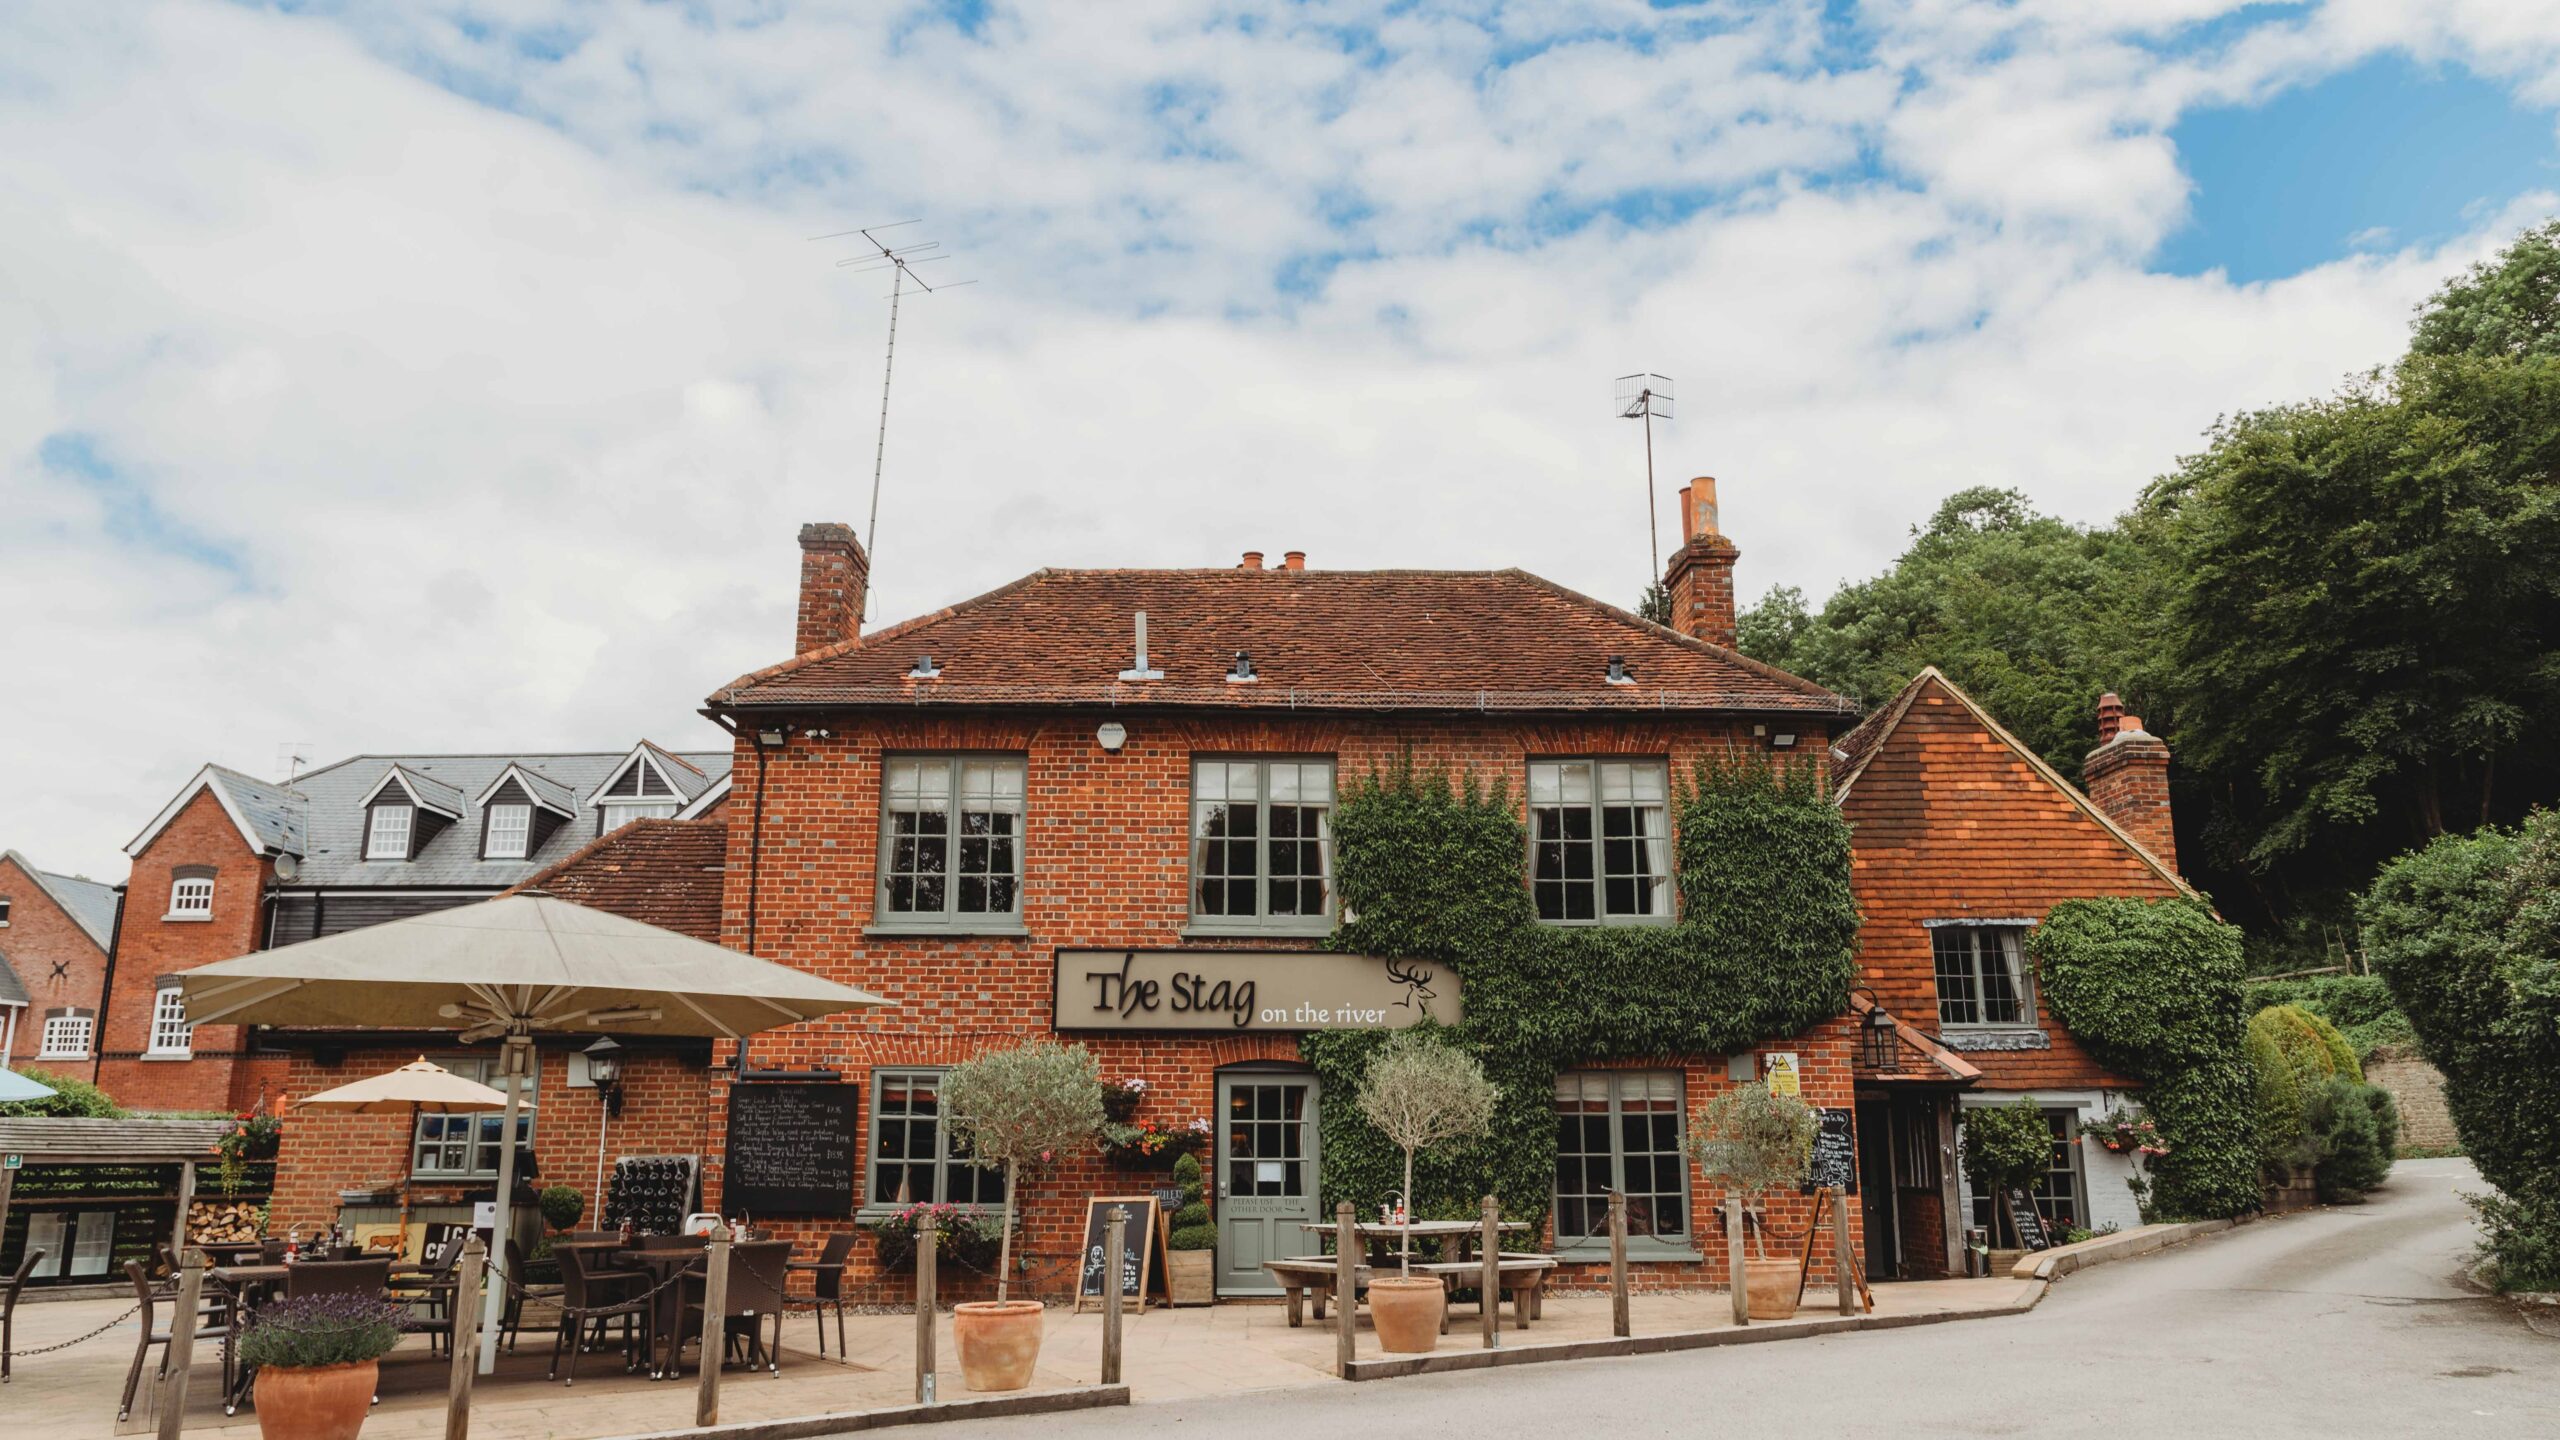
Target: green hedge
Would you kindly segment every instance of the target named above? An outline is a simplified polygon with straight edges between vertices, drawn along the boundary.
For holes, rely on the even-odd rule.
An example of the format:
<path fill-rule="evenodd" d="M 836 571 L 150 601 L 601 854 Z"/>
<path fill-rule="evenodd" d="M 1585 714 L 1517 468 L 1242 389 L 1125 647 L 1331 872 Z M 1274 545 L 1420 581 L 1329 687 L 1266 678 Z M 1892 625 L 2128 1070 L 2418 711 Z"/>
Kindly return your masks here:
<path fill-rule="evenodd" d="M 2363 1076 L 2351 1047 L 2337 1029 L 2299 1005 L 2273 1005 L 2256 1012 L 2248 1023 L 2245 1047 L 2251 1065 L 2260 1160 L 2270 1177 L 2290 1167 L 2315 1163 L 2321 1154 L 2307 1119 L 2311 1099 L 2332 1077 L 2361 1085 Z"/>
<path fill-rule="evenodd" d="M 2145 1104 L 2171 1150 L 2153 1164 L 2147 1209 L 2165 1218 L 2227 1218 L 2260 1205 L 2251 1069 L 2244 1054 L 2245 1016 L 2241 998 L 2242 952 L 2240 933 L 2196 901 L 2109 897 L 2057 904 L 2027 938 L 2046 1000 L 2059 1018 L 2100 1061 L 2143 1082 Z"/>
<path fill-rule="evenodd" d="M 2441 839 L 2386 866 L 2357 907 L 2367 952 L 2415 1029 L 2424 1053 L 2445 1075 L 2447 1104 L 2466 1151 L 2500 1195 L 2476 1200 L 2503 1289 L 2560 1290 L 2560 1026 L 2554 1020 L 2560 952 L 2560 812 L 2537 811 L 2520 831 L 2493 829 Z"/>
<path fill-rule="evenodd" d="M 1719 1055 L 1798 1033 L 1844 1011 L 1854 978 L 1858 913 L 1849 887 L 1849 829 L 1811 766 L 1745 758 L 1679 776 L 1675 852 L 1679 923 L 1644 927 L 1567 927 L 1539 924 L 1521 875 L 1529 837 L 1511 791 L 1402 762 L 1348 784 L 1334 818 L 1337 886 L 1346 918 L 1328 942 L 1335 950 L 1433 962 L 1462 977 L 1467 1018 L 1444 1038 L 1475 1055 L 1502 1092 L 1490 1137 L 1419 1156 L 1414 1205 L 1421 1216 L 1470 1216 L 1488 1192 L 1516 1219 L 1543 1216 L 1550 1202 L 1555 1141 L 1554 1082 L 1560 1071 L 1587 1061 L 1624 1057 Z M 1347 1103 L 1383 1033 L 1335 1032 L 1306 1035 L 1301 1049 L 1332 1101 L 1321 1110 L 1325 1198 L 1373 1206 L 1400 1184 L 1401 1156 Z"/>

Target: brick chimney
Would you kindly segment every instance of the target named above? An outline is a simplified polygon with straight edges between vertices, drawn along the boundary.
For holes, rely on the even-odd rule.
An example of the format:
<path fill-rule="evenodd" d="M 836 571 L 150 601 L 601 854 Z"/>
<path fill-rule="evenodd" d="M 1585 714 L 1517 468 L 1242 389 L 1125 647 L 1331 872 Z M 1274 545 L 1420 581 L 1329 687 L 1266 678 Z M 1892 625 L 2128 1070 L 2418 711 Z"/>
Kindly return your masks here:
<path fill-rule="evenodd" d="M 812 523 L 801 526 L 798 538 L 802 553 L 795 654 L 803 654 L 859 636 L 862 624 L 868 564 L 868 558 L 850 526 L 836 523 Z"/>
<path fill-rule="evenodd" d="M 2097 708 L 2100 744 L 2084 759 L 2084 789 L 2099 808 L 2174 872 L 2178 869 L 2168 779 L 2171 754 L 2164 742 L 2144 731 L 2141 717 L 2125 713 L 2120 697 L 2110 691 L 2101 697 Z"/>
<path fill-rule="evenodd" d="M 1679 491 L 1684 543 L 1670 563 L 1664 581 L 1670 598 L 1671 626 L 1682 633 L 1713 644 L 1730 647 L 1736 641 L 1736 606 L 1731 571 L 1740 551 L 1720 530 L 1714 477 L 1697 477 Z"/>

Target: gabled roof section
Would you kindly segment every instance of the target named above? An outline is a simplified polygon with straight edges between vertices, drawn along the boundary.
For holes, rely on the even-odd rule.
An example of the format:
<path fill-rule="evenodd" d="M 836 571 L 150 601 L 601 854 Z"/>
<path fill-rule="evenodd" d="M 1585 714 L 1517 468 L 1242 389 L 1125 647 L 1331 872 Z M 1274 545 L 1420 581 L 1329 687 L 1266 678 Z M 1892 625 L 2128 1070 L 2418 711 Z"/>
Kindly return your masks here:
<path fill-rule="evenodd" d="M 588 807 L 600 803 L 612 787 L 636 764 L 645 765 L 674 792 L 680 803 L 697 798 L 712 782 L 712 777 L 705 769 L 643 738 L 583 800 Z"/>
<path fill-rule="evenodd" d="M 2031 749 L 2019 740 L 1934 665 L 1925 667 L 1889 703 L 1833 745 L 1835 782 L 1833 794 L 1835 804 L 1845 805 L 1871 760 L 1881 752 L 1920 695 L 1934 687 L 1964 709 L 1984 730 L 2038 776 L 2145 863 L 2150 869 L 2190 898 L 2202 899 L 2190 885 Z"/>
<path fill-rule="evenodd" d="M 458 821 L 464 814 L 466 801 L 463 793 L 457 787 L 409 771 L 396 762 L 386 770 L 381 778 L 359 801 L 360 806 L 372 806 L 385 788 L 397 788 L 418 808 Z"/>
<path fill-rule="evenodd" d="M 623 825 L 531 877 L 507 893 L 538 890 L 575 903 L 607 911 L 716 944 L 720 943 L 728 832 L 725 820 L 642 819 Z"/>
<path fill-rule="evenodd" d="M 305 847 L 306 807 L 300 794 L 221 766 L 206 764 L 126 847 L 126 854 L 138 856 L 199 793 L 211 790 L 251 850 L 263 854 L 302 854 Z"/>
<path fill-rule="evenodd" d="M 499 790 L 512 778 L 536 804 L 568 819 L 576 818 L 578 803 L 575 791 L 520 764 L 511 763 L 472 799 L 473 806 L 485 809 Z"/>
<path fill-rule="evenodd" d="M 710 706 L 919 704 L 1162 705 L 1284 709 L 1699 710 L 1852 718 L 1857 708 L 1846 698 L 1726 648 L 1707 644 L 1523 571 L 1129 570 L 1049 569 L 939 611 L 745 675 L 710 697 Z M 1134 615 L 1148 615 L 1150 663 L 1162 680 L 1121 681 L 1134 662 Z M 1227 679 L 1238 651 L 1249 653 L 1256 680 L 1240 683 Z M 1610 657 L 1623 655 L 1635 684 L 1608 683 Z M 924 655 L 933 657 L 939 679 L 909 674 Z"/>
<path fill-rule="evenodd" d="M 691 820 L 701 818 L 730 794 L 732 786 L 732 775 L 723 773 L 691 800 L 681 807 L 674 818 L 678 820 Z"/>
<path fill-rule="evenodd" d="M 80 877 L 44 871 L 19 851 L 0 851 L 0 857 L 16 864 L 104 951 L 112 946 L 116 901 L 114 886 Z"/>

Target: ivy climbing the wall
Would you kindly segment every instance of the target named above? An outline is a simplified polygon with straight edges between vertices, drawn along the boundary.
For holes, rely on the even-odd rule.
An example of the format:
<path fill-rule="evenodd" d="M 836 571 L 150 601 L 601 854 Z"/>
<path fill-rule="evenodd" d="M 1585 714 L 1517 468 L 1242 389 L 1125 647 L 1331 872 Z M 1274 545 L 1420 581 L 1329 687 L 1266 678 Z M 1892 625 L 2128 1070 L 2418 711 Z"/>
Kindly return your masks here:
<path fill-rule="evenodd" d="M 1350 783 L 1334 815 L 1336 884 L 1346 918 L 1328 942 L 1334 950 L 1441 964 L 1463 980 L 1465 1019 L 1437 1037 L 1476 1056 L 1502 1093 L 1489 1137 L 1421 1155 L 1414 1180 L 1417 1215 L 1473 1216 L 1479 1196 L 1492 1192 L 1515 1219 L 1545 1215 L 1554 1175 L 1556 1076 L 1580 1063 L 1617 1058 L 1725 1054 L 1802 1031 L 1844 1011 L 1854 979 L 1858 916 L 1850 885 L 1850 833 L 1814 766 L 1742 758 L 1694 767 L 1675 792 L 1677 923 L 1651 926 L 1555 926 L 1538 922 L 1523 876 L 1530 841 L 1511 790 L 1403 763 Z M 1321 1112 L 1325 1199 L 1373 1205 L 1398 1189 L 1402 1156 L 1348 1104 L 1383 1033 L 1329 1032 L 1304 1036 L 1301 1049 L 1330 1099 Z"/>
<path fill-rule="evenodd" d="M 2054 907 L 2028 937 L 2043 993 L 2055 1014 L 2101 1062 L 2142 1082 L 2144 1104 L 2170 1146 L 2154 1167 L 2148 1208 L 2163 1218 L 2222 1218 L 2256 1208 L 2260 1202 L 2252 1072 L 2244 1053 L 2243 962 L 2240 933 L 2196 901 L 2107 898 L 2068 901 Z"/>

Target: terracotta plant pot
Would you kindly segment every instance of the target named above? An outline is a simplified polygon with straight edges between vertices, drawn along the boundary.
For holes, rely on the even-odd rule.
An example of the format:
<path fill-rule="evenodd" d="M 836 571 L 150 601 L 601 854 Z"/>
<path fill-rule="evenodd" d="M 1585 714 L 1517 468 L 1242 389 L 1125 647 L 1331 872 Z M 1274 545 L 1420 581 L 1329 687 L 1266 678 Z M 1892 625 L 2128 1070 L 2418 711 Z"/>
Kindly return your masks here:
<path fill-rule="evenodd" d="M 1171 1302 L 1174 1306 L 1200 1306 L 1214 1303 L 1214 1250 L 1175 1250 L 1168 1252 L 1166 1273 Z"/>
<path fill-rule="evenodd" d="M 1368 1292 L 1374 1329 L 1382 1350 L 1393 1353 L 1423 1353 L 1435 1350 L 1446 1306 L 1446 1288 L 1438 1278 L 1381 1275 L 1371 1279 Z"/>
<path fill-rule="evenodd" d="M 954 1328 L 966 1388 L 972 1391 L 1003 1391 L 1024 1389 L 1030 1382 L 1041 1349 L 1045 1310 L 1039 1301 L 1013 1300 L 962 1303 L 954 1306 Z"/>
<path fill-rule="evenodd" d="M 1798 1309 L 1800 1266 L 1797 1260 L 1779 1259 L 1749 1259 L 1744 1262 L 1747 1291 L 1747 1313 L 1754 1320 L 1780 1320 L 1793 1317 Z"/>
<path fill-rule="evenodd" d="M 253 1402 L 263 1440 L 355 1440 L 367 1417 L 378 1381 L 378 1362 L 369 1360 L 355 1363 L 310 1368 L 268 1366 L 259 1371 L 254 1382 Z"/>

